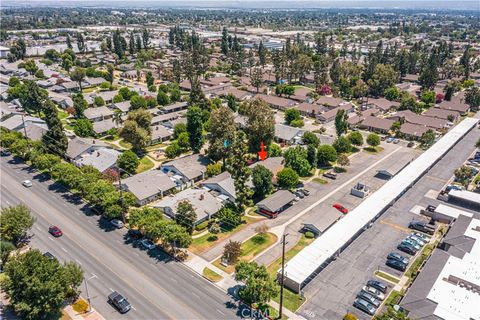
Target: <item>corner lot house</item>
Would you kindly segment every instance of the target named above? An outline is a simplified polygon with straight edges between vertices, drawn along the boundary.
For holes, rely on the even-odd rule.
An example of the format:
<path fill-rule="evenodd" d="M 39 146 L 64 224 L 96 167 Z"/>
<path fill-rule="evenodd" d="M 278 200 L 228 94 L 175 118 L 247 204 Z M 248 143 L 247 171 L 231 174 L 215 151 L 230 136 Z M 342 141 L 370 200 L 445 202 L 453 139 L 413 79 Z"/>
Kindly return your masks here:
<path fill-rule="evenodd" d="M 206 157 L 202 155 L 198 154 L 194 154 L 181 158 L 162 164 L 160 169 L 165 173 L 173 177 L 179 187 L 184 188 L 192 185 L 196 182 L 204 179 L 208 163 L 210 165 L 210 160 Z"/>
<path fill-rule="evenodd" d="M 197 220 L 195 221 L 195 225 L 209 219 L 221 209 L 223 205 L 222 201 L 204 189 L 198 189 L 194 188 L 184 190 L 174 195 L 164 198 L 152 206 L 162 209 L 167 216 L 174 218 L 177 212 L 178 204 L 183 201 L 189 201 L 192 205 L 197 215 Z"/>
<path fill-rule="evenodd" d="M 157 199 L 162 197 L 174 189 L 176 185 L 174 181 L 164 173 L 159 170 L 154 169 L 137 174 L 122 180 L 122 189 L 131 192 L 136 197 L 138 205 L 144 205 Z"/>

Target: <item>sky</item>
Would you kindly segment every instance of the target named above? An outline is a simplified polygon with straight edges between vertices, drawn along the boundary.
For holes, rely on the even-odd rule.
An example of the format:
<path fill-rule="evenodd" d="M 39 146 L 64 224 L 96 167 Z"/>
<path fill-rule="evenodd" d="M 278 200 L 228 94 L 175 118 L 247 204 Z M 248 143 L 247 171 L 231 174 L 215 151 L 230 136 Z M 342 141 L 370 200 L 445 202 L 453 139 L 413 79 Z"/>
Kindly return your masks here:
<path fill-rule="evenodd" d="M 445 1 L 423 0 L 406 0 L 402 1 L 394 0 L 289 0 L 177 0 L 173 1 L 161 0 L 104 0 L 100 2 L 97 0 L 1 0 L 1 7 L 20 6 L 67 6 L 71 7 L 80 6 L 123 7 L 153 8 L 172 7 L 227 8 L 283 8 L 287 9 L 318 8 L 389 8 L 412 9 L 426 8 L 427 9 L 446 9 L 471 10 L 480 11 L 480 1 L 476 0 L 468 0 L 464 1 L 454 0 Z"/>

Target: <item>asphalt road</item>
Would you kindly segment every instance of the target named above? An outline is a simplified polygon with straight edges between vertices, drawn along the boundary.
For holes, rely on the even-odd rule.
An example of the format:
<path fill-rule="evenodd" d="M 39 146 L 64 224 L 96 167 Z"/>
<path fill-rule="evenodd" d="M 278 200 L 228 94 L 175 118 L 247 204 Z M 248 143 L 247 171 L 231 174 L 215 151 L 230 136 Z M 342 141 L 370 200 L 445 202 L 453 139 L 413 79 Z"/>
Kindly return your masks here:
<path fill-rule="evenodd" d="M 113 229 L 109 223 L 92 214 L 86 205 L 79 198 L 72 195 L 59 184 L 46 179 L 21 162 L 9 157 L 1 157 L 0 194 L 0 203 L 2 207 L 23 203 L 29 207 L 37 220 L 31 232 L 33 236 L 29 245 L 44 252 L 49 251 L 61 261 L 74 261 L 80 264 L 88 280 L 88 288 L 92 304 L 106 319 L 230 319 L 237 318 L 239 313 L 230 297 L 206 280 L 159 250 L 145 251 L 125 236 L 126 230 Z M 119 314 L 107 301 L 106 297 L 113 290 L 120 292 L 132 303 L 132 310 L 124 315 Z M 49 225 L 56 225 L 62 229 L 64 236 L 54 239 L 47 231 Z M 33 187 L 27 189 L 20 184 L 25 179 L 33 180 Z M 86 297 L 85 285 L 81 284 L 82 296 Z"/>

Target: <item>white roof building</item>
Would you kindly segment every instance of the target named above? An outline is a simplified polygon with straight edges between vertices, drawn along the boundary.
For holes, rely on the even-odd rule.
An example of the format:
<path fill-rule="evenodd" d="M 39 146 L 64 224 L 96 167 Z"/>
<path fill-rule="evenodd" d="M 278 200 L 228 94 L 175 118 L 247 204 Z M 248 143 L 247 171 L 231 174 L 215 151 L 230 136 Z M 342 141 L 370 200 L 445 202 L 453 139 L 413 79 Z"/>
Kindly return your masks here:
<path fill-rule="evenodd" d="M 451 130 L 430 148 L 407 166 L 357 207 L 350 212 L 347 219 L 341 219 L 317 239 L 291 259 L 285 266 L 285 285 L 296 292 L 300 291 L 301 287 L 323 266 L 329 263 L 330 259 L 341 252 L 355 236 L 359 234 L 370 223 L 375 220 L 425 173 L 446 153 L 477 124 L 478 119 L 466 118 Z"/>

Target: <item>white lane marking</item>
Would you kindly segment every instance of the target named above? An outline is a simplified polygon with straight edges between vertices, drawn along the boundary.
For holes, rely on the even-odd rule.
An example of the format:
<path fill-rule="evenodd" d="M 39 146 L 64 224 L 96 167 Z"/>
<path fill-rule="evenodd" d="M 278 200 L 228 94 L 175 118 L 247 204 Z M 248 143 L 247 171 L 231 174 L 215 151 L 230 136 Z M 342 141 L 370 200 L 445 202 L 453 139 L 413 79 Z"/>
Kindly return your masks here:
<path fill-rule="evenodd" d="M 98 278 L 96 274 L 92 273 L 92 278 Z"/>
<path fill-rule="evenodd" d="M 48 240 L 49 238 L 52 242 L 53 241 L 55 240 L 51 237 L 48 237 Z"/>
<path fill-rule="evenodd" d="M 67 253 L 68 251 L 63 247 L 61 247 L 62 250 Z"/>
<path fill-rule="evenodd" d="M 223 315 L 225 315 L 225 313 L 224 313 L 218 309 L 216 309 L 216 311 Z"/>
<path fill-rule="evenodd" d="M 39 226 L 35 226 L 36 229 L 40 231 L 41 231 L 41 228 Z"/>
<path fill-rule="evenodd" d="M 77 259 L 74 260 L 80 265 L 82 265 L 82 263 Z"/>
<path fill-rule="evenodd" d="M 109 287 L 110 291 L 114 292 L 115 290 L 114 291 L 111 287 L 110 289 Z"/>
<path fill-rule="evenodd" d="M 133 306 L 131 306 L 132 309 L 136 311 L 138 310 Z"/>

